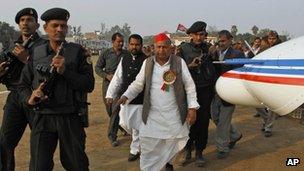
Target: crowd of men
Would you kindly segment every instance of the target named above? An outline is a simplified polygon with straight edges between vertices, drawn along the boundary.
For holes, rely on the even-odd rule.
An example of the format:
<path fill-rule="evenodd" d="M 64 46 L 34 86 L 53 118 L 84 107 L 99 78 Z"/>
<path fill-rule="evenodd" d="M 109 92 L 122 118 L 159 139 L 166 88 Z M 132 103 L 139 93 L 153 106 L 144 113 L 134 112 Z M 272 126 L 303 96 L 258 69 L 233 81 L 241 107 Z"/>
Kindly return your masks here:
<path fill-rule="evenodd" d="M 129 55 L 122 55 L 122 44 L 117 52 L 116 41 L 123 42 L 123 36 L 117 33 L 112 36 L 113 46 L 112 51 L 116 50 L 116 54 L 108 54 L 108 50 L 101 54 L 95 68 L 96 72 L 104 79 L 103 88 L 103 93 L 110 118 L 109 129 L 109 139 L 113 147 L 118 146 L 117 133 L 119 125 L 123 126 L 132 136 L 128 161 L 133 161 L 140 157 L 140 170 L 159 170 L 164 167 L 168 170 L 173 170 L 172 160 L 177 153 L 183 149 L 184 153 L 182 164 L 186 164 L 191 161 L 193 148 L 195 152 L 195 165 L 202 168 L 206 162 L 202 152 L 206 147 L 208 139 L 208 130 L 210 118 L 216 124 L 216 135 L 215 139 L 217 150 L 217 158 L 222 159 L 227 157 L 236 144 L 243 136 L 231 122 L 235 106 L 221 99 L 216 93 L 214 87 L 217 78 L 223 73 L 240 66 L 236 65 L 224 65 L 214 64 L 213 61 L 221 61 L 234 58 L 251 58 L 257 54 L 281 42 L 276 31 L 271 31 L 263 38 L 256 37 L 249 49 L 244 42 L 234 42 L 233 37 L 229 31 L 223 30 L 218 33 L 218 42 L 215 46 L 206 41 L 206 23 L 202 21 L 197 21 L 186 31 L 192 41 L 183 43 L 177 47 L 173 46 L 170 39 L 163 32 L 154 37 L 154 45 L 143 47 L 141 36 L 134 34 L 129 37 L 128 42 Z M 272 135 L 271 129 L 276 115 L 267 109 L 259 108 L 256 115 L 263 117 L 262 131 L 267 138 Z M 192 80 L 186 79 L 189 74 Z M 108 70 L 109 66 L 114 70 Z M 170 78 L 174 80 L 165 80 Z"/>
<path fill-rule="evenodd" d="M 231 122 L 235 106 L 221 99 L 215 91 L 214 86 L 218 77 L 225 72 L 239 66 L 214 64 L 213 61 L 221 61 L 234 58 L 250 58 L 268 48 L 280 43 L 278 35 L 275 31 L 270 31 L 266 37 L 260 38 L 255 38 L 251 48 L 244 46 L 242 42 L 233 42 L 233 37 L 229 31 L 223 30 L 218 33 L 218 43 L 214 45 L 206 42 L 206 23 L 202 21 L 197 21 L 186 31 L 192 41 L 183 43 L 173 50 L 171 40 L 165 33 L 155 34 L 153 46 L 148 49 L 143 48 L 143 38 L 137 34 L 133 34 L 128 38 L 128 50 L 122 49 L 125 38 L 121 33 L 112 34 L 112 47 L 103 51 L 100 55 L 95 67 L 95 72 L 103 79 L 102 86 L 102 94 L 109 118 L 108 139 L 113 147 L 120 146 L 117 134 L 119 130 L 125 131 L 132 135 L 132 139 L 128 161 L 134 161 L 140 158 L 140 169 L 150 171 L 163 169 L 173 170 L 173 160 L 175 155 L 184 149 L 183 165 L 191 161 L 193 149 L 195 153 L 195 165 L 202 168 L 206 163 L 203 152 L 207 145 L 210 119 L 216 124 L 216 132 L 215 141 L 217 149 L 217 158 L 222 159 L 228 157 L 230 152 L 243 136 Z M 26 8 L 19 11 L 16 15 L 15 20 L 19 27 L 21 33 L 14 48 L 0 55 L 0 80 L 10 91 L 5 105 L 0 135 L 1 170 L 15 170 L 14 151 L 20 140 L 27 125 L 31 128 L 30 143 L 30 171 L 53 170 L 53 157 L 58 141 L 60 149 L 60 160 L 65 170 L 89 170 L 89 162 L 85 150 L 85 141 L 86 137 L 84 128 L 88 126 L 87 116 L 88 112 L 87 94 L 93 91 L 94 85 L 93 67 L 88 52 L 79 44 L 65 42 L 68 27 L 67 23 L 70 15 L 67 10 L 60 8 L 53 8 L 46 11 L 39 17 L 45 22 L 43 27 L 48 36 L 47 40 L 40 38 L 36 31 L 39 27 L 37 11 L 32 8 Z M 263 125 L 262 130 L 267 137 L 271 136 L 271 128 L 275 119 L 275 114 L 267 109 L 257 109 L 257 115 L 263 117 Z"/>

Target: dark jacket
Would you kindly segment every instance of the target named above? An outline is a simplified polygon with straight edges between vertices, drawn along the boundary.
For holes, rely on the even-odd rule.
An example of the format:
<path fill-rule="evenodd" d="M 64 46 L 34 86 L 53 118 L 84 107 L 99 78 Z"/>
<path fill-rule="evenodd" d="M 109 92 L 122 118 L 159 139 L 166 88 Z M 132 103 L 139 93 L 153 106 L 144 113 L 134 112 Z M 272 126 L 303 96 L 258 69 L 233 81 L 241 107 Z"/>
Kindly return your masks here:
<path fill-rule="evenodd" d="M 51 91 L 53 95 L 50 99 L 46 101 L 39 104 L 37 109 L 37 113 L 42 114 L 61 114 L 76 113 L 78 106 L 78 102 L 76 101 L 75 94 L 78 92 L 85 92 L 87 93 L 93 91 L 94 87 L 94 80 L 92 64 L 87 60 L 87 56 L 85 55 L 85 51 L 80 45 L 72 43 L 65 43 L 61 54 L 65 59 L 65 72 L 61 75 L 59 74 L 55 75 L 54 83 Z M 24 68 L 22 74 L 21 81 L 22 87 L 21 92 L 24 98 L 24 101 L 27 105 L 27 101 L 31 95 L 33 90 L 37 89 L 40 84 L 42 80 L 46 78 L 46 74 L 38 71 L 38 66 L 43 66 L 48 68 L 49 71 L 52 59 L 56 54 L 51 48 L 49 42 L 42 45 L 35 48 L 33 53 L 32 58 L 29 62 Z"/>
<path fill-rule="evenodd" d="M 218 64 L 214 64 L 216 71 L 217 78 L 219 78 L 221 75 L 230 70 L 232 70 L 236 68 L 242 67 L 242 65 L 234 65 Z M 223 60 L 237 58 L 245 58 L 245 57 L 244 53 L 238 50 L 236 50 L 231 47 L 229 47 L 225 55 Z M 219 61 L 219 55 L 218 53 L 214 53 L 212 57 L 214 61 Z M 222 100 L 223 105 L 225 106 L 229 106 L 234 105 Z"/>
<path fill-rule="evenodd" d="M 22 70 L 25 65 L 25 64 L 17 59 L 17 57 L 12 56 L 13 60 L 9 66 L 9 70 L 6 73 L 2 78 L 1 80 L 2 82 L 1 83 L 5 84 L 8 90 L 17 90 L 20 86 L 20 82 L 19 82 Z M 47 41 L 46 40 L 41 38 L 37 33 L 35 33 L 27 48 L 29 52 L 30 55 L 30 57 L 33 52 L 33 49 L 38 46 L 43 44 Z M 7 55 L 13 54 L 10 52 L 14 49 L 10 49 L 10 50 L 4 52 L 0 54 L 0 63 L 1 63 L 7 60 Z M 16 43 L 22 44 L 23 42 L 21 35 L 16 42 L 15 40 L 15 44 Z"/>
<path fill-rule="evenodd" d="M 133 56 L 130 54 L 126 56 L 125 55 L 123 59 L 122 57 L 122 84 L 120 92 L 120 96 L 121 95 L 127 90 L 129 85 L 136 79 L 136 77 L 138 74 L 144 61 L 147 57 L 144 53 L 139 53 L 133 60 Z M 130 102 L 130 104 L 143 104 L 143 92 L 141 92 L 137 97 Z"/>
<path fill-rule="evenodd" d="M 241 65 L 235 65 L 219 64 L 214 64 L 216 72 L 217 78 L 227 71 L 232 70 L 236 68 L 243 66 Z M 238 50 L 236 50 L 231 47 L 229 47 L 225 55 L 223 60 L 237 58 L 245 58 L 245 57 L 244 53 Z M 219 61 L 219 55 L 220 54 L 216 53 L 212 55 L 213 62 L 214 61 Z"/>
<path fill-rule="evenodd" d="M 189 43 L 183 43 L 180 48 L 180 53 L 176 55 L 182 57 L 185 61 L 188 66 L 194 59 L 195 58 L 199 56 L 202 56 L 202 64 L 197 68 L 189 68 L 190 73 L 193 79 L 196 86 L 196 88 L 209 86 L 214 84 L 215 82 L 216 75 L 215 74 L 215 69 L 212 63 L 212 61 L 211 57 L 208 52 L 209 52 L 209 47 L 210 47 L 207 43 L 203 43 L 199 46 L 196 45 L 191 42 Z"/>

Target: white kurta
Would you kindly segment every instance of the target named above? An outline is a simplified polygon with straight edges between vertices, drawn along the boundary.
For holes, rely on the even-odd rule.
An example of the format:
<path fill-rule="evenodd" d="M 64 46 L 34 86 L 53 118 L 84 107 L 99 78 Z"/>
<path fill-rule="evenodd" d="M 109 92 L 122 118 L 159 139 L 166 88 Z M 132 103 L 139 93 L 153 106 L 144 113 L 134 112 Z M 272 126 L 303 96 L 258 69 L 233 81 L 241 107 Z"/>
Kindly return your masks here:
<path fill-rule="evenodd" d="M 120 126 L 126 130 L 129 134 L 132 134 L 132 141 L 130 147 L 130 153 L 135 154 L 140 151 L 139 144 L 139 134 L 138 132 L 139 126 L 142 122 L 141 116 L 142 112 L 142 105 L 132 104 L 128 104 L 130 105 L 121 105 L 120 111 L 119 114 L 120 119 L 119 122 Z M 121 88 L 122 82 L 123 82 L 122 77 L 123 77 L 122 72 L 122 62 L 121 60 L 110 83 L 106 94 L 106 98 L 111 98 L 115 99 L 117 96 L 118 92 Z"/>
<path fill-rule="evenodd" d="M 151 148 L 153 147 L 147 148 L 142 148 L 141 161 L 141 169 L 146 170 L 153 169 L 146 166 L 155 166 L 155 163 L 162 164 L 167 162 L 172 159 L 173 156 L 185 146 L 188 138 L 189 131 L 189 127 L 187 123 L 182 125 L 175 97 L 173 86 L 170 86 L 169 92 L 163 91 L 161 89 L 163 82 L 163 73 L 170 69 L 170 65 L 169 61 L 165 64 L 161 66 L 155 61 L 152 78 L 150 93 L 151 106 L 146 124 L 142 123 L 139 129 L 139 134 L 141 143 L 150 141 L 153 145 L 154 152 Z M 186 64 L 182 59 L 182 78 L 187 96 L 188 108 L 199 108 L 199 104 L 197 102 L 195 86 Z M 146 61 L 144 61 L 141 70 L 137 76 L 135 81 L 130 85 L 128 89 L 124 94 L 130 100 L 134 98 L 143 90 L 145 82 L 145 71 Z M 162 152 L 166 151 L 169 155 L 165 158 L 161 153 L 157 153 L 157 151 Z M 170 141 L 170 144 L 166 143 Z M 148 151 L 144 150 L 148 149 Z"/>
<path fill-rule="evenodd" d="M 119 111 L 120 120 L 119 124 L 129 133 L 133 132 L 132 131 L 131 129 L 133 128 L 138 130 L 139 128 L 139 126 L 142 121 L 141 117 L 142 109 L 142 105 L 130 104 L 129 105 L 125 105 L 121 106 L 120 113 Z M 118 92 L 121 88 L 122 82 L 123 82 L 122 75 L 122 62 L 121 60 L 110 83 L 106 94 L 106 98 L 111 98 L 115 99 L 117 97 L 118 93 Z"/>
<path fill-rule="evenodd" d="M 119 123 L 121 127 L 125 129 L 129 134 L 132 134 L 132 129 L 140 130 L 139 129 L 142 122 L 142 105 L 136 105 L 130 104 L 128 105 L 121 105 L 119 115 L 120 119 Z"/>

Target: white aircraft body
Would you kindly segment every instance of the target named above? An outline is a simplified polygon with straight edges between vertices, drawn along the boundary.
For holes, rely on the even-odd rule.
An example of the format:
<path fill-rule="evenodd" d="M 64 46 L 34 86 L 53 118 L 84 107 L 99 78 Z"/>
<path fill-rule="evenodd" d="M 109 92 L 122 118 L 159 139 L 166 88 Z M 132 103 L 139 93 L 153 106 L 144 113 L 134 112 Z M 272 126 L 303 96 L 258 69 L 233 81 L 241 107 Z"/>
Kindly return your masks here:
<path fill-rule="evenodd" d="M 243 67 L 232 70 L 225 73 L 216 81 L 216 90 L 220 97 L 226 101 L 235 104 L 251 106 L 258 108 L 262 107 L 266 107 L 280 115 L 286 115 L 296 109 L 304 103 L 304 36 L 277 45 L 259 54 L 251 59 L 237 59 L 227 60 L 223 63 L 232 64 L 244 64 Z"/>

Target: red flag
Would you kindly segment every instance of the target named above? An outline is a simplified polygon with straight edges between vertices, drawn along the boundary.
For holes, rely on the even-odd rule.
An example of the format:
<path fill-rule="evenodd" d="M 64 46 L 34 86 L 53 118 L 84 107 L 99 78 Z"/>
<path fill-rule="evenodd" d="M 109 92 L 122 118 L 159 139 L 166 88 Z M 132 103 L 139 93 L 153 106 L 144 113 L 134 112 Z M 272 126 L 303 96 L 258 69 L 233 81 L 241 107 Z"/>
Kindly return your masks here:
<path fill-rule="evenodd" d="M 183 25 L 182 24 L 178 24 L 177 28 L 177 32 L 178 31 L 186 32 L 187 28 Z"/>

